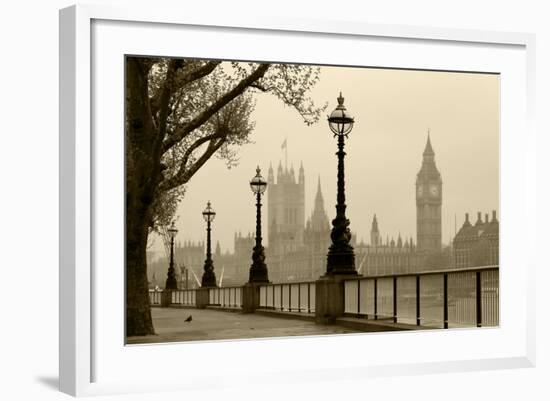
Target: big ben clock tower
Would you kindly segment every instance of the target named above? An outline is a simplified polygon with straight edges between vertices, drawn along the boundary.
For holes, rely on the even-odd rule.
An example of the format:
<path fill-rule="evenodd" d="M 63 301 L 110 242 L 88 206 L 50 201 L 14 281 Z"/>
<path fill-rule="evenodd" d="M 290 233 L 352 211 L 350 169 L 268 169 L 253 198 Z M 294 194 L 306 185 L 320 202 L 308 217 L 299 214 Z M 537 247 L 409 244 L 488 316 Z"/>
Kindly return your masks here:
<path fill-rule="evenodd" d="M 417 227 L 417 249 L 420 251 L 435 252 L 441 252 L 442 236 L 442 181 L 441 176 L 436 166 L 434 158 L 435 154 L 432 148 L 429 133 L 425 149 L 423 153 L 423 160 L 421 168 L 417 175 L 416 184 Z"/>

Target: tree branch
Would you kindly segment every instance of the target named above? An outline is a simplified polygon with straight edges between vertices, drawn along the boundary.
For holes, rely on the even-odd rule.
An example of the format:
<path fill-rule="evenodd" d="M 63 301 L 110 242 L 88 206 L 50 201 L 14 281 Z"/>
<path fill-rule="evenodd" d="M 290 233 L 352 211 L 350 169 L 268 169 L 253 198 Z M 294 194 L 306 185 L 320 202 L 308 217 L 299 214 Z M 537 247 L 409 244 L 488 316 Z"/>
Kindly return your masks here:
<path fill-rule="evenodd" d="M 182 161 L 178 170 L 176 176 L 181 174 L 184 171 L 190 156 L 195 150 L 205 143 L 212 140 L 221 138 L 225 136 L 225 130 L 220 130 L 215 132 L 216 133 L 202 137 L 196 141 L 187 149 L 182 158 Z"/>
<path fill-rule="evenodd" d="M 186 85 L 211 73 L 222 61 L 210 61 L 199 68 L 192 71 L 185 76 L 182 81 L 182 85 Z"/>
<path fill-rule="evenodd" d="M 180 82 L 178 82 L 178 87 L 182 88 L 182 87 L 211 73 L 222 61 L 210 61 L 205 64 L 199 68 L 193 70 L 184 75 Z M 150 98 L 151 108 L 153 116 L 158 112 L 160 108 L 161 98 L 163 91 L 159 89 L 154 96 Z M 177 68 L 183 68 L 186 60 L 178 59 L 172 59 L 169 63 L 177 62 Z"/>
<path fill-rule="evenodd" d="M 159 186 L 159 191 L 163 192 L 171 190 L 188 182 L 192 177 L 205 163 L 226 141 L 227 137 L 224 135 L 219 134 L 219 135 L 214 134 L 202 138 L 192 145 L 196 145 L 201 140 L 201 145 L 210 140 L 210 142 L 206 150 L 197 160 L 194 164 L 187 168 L 186 167 L 187 161 L 191 153 L 191 146 L 186 153 L 185 162 L 185 164 L 182 163 L 178 171 L 174 176 L 167 180 L 162 182 Z M 200 145 L 197 145 L 192 150 L 196 150 Z"/>
<path fill-rule="evenodd" d="M 265 87 L 265 86 L 260 84 L 256 82 L 250 85 L 251 88 L 254 88 L 262 92 L 268 92 L 273 88 L 271 87 Z"/>
<path fill-rule="evenodd" d="M 234 99 L 245 91 L 250 85 L 264 76 L 271 64 L 260 64 L 258 68 L 249 75 L 241 80 L 233 89 L 226 93 L 207 109 L 202 112 L 183 127 L 177 131 L 164 142 L 163 148 L 163 152 L 167 151 L 180 141 L 189 133 L 203 124 L 213 115 Z"/>

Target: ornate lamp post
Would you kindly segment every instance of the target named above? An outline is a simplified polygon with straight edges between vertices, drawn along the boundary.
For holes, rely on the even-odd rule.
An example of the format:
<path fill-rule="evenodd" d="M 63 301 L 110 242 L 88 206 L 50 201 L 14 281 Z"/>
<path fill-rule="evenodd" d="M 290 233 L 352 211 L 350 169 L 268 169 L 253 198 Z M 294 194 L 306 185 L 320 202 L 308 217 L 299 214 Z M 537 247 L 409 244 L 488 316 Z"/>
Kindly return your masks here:
<path fill-rule="evenodd" d="M 338 105 L 328 118 L 329 126 L 335 137 L 338 137 L 338 151 L 336 154 L 338 157 L 337 192 L 336 216 L 332 223 L 331 237 L 332 243 L 329 248 L 327 259 L 327 275 L 358 275 L 355 266 L 355 257 L 353 248 L 350 244 L 351 234 L 349 227 L 349 221 L 346 217 L 344 163 L 344 158 L 346 154 L 344 151 L 344 140 L 352 130 L 354 123 L 354 118 L 346 109 L 344 105 L 344 99 L 341 93 L 338 99 Z"/>
<path fill-rule="evenodd" d="M 212 208 L 209 200 L 205 209 L 202 213 L 204 219 L 207 223 L 207 240 L 206 259 L 204 265 L 204 271 L 201 283 L 201 287 L 217 287 L 215 274 L 211 251 L 211 224 L 214 219 L 216 214 Z"/>
<path fill-rule="evenodd" d="M 256 241 L 253 250 L 252 258 L 253 262 L 250 269 L 249 278 L 249 283 L 260 282 L 269 282 L 267 267 L 265 263 L 265 258 L 264 247 L 262 246 L 261 227 L 261 198 L 267 187 L 267 183 L 260 174 L 261 171 L 258 165 L 256 171 L 256 175 L 251 179 L 250 184 L 251 190 L 256 196 L 256 206 L 257 210 L 256 215 Z"/>
<path fill-rule="evenodd" d="M 175 226 L 175 222 L 172 222 L 170 227 L 167 230 L 167 232 L 170 237 L 170 260 L 168 272 L 165 287 L 166 290 L 177 290 L 177 281 L 176 272 L 174 266 L 174 241 L 176 234 L 177 236 L 178 231 Z"/>

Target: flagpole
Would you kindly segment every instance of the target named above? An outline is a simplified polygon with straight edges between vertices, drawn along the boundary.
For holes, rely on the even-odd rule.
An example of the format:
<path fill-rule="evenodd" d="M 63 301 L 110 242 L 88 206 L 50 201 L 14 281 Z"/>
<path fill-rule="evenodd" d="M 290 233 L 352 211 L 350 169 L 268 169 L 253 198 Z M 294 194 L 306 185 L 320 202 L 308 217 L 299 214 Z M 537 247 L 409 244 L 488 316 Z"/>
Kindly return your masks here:
<path fill-rule="evenodd" d="M 287 142 L 287 138 L 285 138 L 285 171 L 288 171 L 287 164 L 287 156 L 288 150 L 287 152 L 288 147 Z"/>

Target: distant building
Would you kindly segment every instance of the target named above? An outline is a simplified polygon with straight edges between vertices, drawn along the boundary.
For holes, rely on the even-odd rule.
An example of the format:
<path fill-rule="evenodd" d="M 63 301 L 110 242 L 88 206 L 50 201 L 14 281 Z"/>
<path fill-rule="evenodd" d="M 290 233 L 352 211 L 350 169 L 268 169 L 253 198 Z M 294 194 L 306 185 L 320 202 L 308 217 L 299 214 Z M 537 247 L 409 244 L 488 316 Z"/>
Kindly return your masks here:
<path fill-rule="evenodd" d="M 278 279 L 283 282 L 288 281 L 300 281 L 311 280 L 319 277 L 326 272 L 326 258 L 328 248 L 331 242 L 330 237 L 330 233 L 331 229 L 328 216 L 325 210 L 320 178 L 318 178 L 313 212 L 306 222 L 300 247 L 296 247 L 289 253 L 277 252 L 277 248 L 272 249 L 271 242 L 268 251 L 268 255 L 275 259 L 269 266 L 274 268 L 269 271 L 275 271 L 278 275 Z M 301 167 L 301 172 L 302 178 L 304 173 Z M 277 224 L 276 218 L 273 224 Z"/>
<path fill-rule="evenodd" d="M 250 265 L 251 265 L 252 261 L 251 257 L 253 248 L 255 244 L 255 238 L 251 232 L 244 235 L 239 232 L 234 234 L 234 253 L 225 253 L 215 257 L 214 261 L 217 271 L 217 278 L 222 280 L 222 285 L 239 285 L 248 281 Z"/>
<path fill-rule="evenodd" d="M 217 242 L 212 256 L 216 277 L 218 284 L 221 282 L 223 286 L 240 285 L 248 280 L 248 274 L 251 262 L 251 251 L 254 245 L 255 239 L 251 233 L 243 234 L 240 232 L 234 234 L 234 253 L 226 252 L 222 254 L 219 242 Z M 190 269 L 189 277 L 191 281 L 195 283 L 202 278 L 204 263 L 206 256 L 206 250 L 204 242 L 195 243 L 187 241 L 182 245 L 176 247 L 176 259 L 179 264 L 183 264 Z"/>
<path fill-rule="evenodd" d="M 268 245 L 271 254 L 284 254 L 296 251 L 303 246 L 305 215 L 305 178 L 303 165 L 301 165 L 299 171 L 298 180 L 296 181 L 293 167 L 288 170 L 279 163 L 277 171 L 277 179 L 275 180 L 271 165 L 268 170 L 267 203 L 268 233 Z"/>
<path fill-rule="evenodd" d="M 374 215 L 371 228 L 370 237 L 370 244 L 366 244 L 362 242 L 357 245 L 355 250 L 356 254 L 357 267 L 360 273 L 368 276 L 412 272 L 420 269 L 423 258 L 418 254 L 417 249 L 413 242 L 412 238 L 403 240 L 399 233 L 396 241 L 387 237 L 385 243 L 382 241 L 377 219 L 376 215 Z"/>
<path fill-rule="evenodd" d="M 496 216 L 496 211 L 492 211 L 492 220 L 489 221 L 489 215 L 485 214 L 485 221 L 482 221 L 482 215 L 479 211 L 476 223 L 472 225 L 469 220 L 469 214 L 466 213 L 464 222 L 461 228 L 455 237 L 453 242 L 454 266 L 458 268 L 467 267 L 497 265 L 499 264 L 499 222 Z"/>
<path fill-rule="evenodd" d="M 305 222 L 305 173 L 303 165 L 300 166 L 297 181 L 293 167 L 288 170 L 279 163 L 276 181 L 271 165 L 268 172 L 267 202 L 268 206 L 268 243 L 266 249 L 266 261 L 268 265 L 270 279 L 275 282 L 281 282 L 311 280 L 325 273 L 326 265 L 326 256 L 330 241 L 330 226 L 329 219 L 325 210 L 320 178 L 318 179 L 313 211 L 310 217 Z"/>

